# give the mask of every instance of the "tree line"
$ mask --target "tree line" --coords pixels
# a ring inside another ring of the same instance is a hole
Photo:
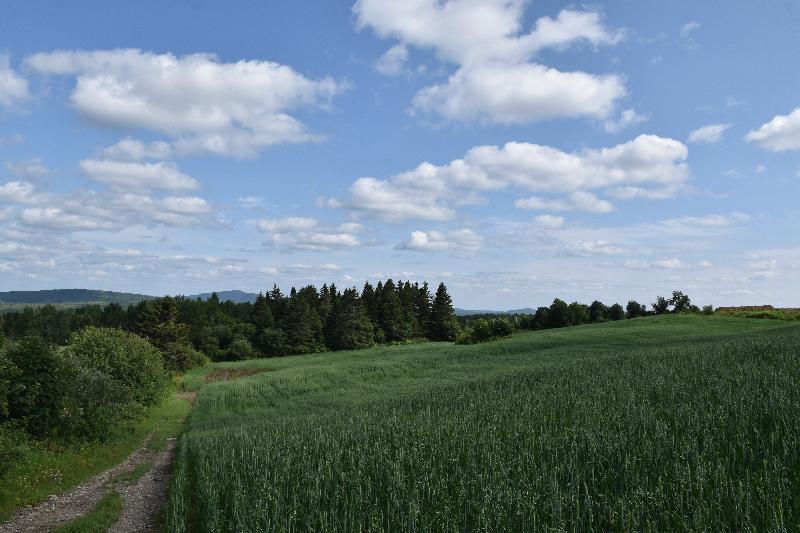
[[[427,283],[396,282],[389,279],[374,286],[367,282],[361,291],[351,287],[341,291],[333,284],[324,284],[320,290],[311,284],[285,294],[275,284],[270,291],[259,294],[254,303],[221,302],[215,293],[207,300],[171,297],[142,301],[124,308],[116,304],[102,306],[92,305],[74,309],[45,306],[6,313],[3,318],[3,332],[8,339],[36,337],[57,345],[64,344],[72,333],[89,326],[121,329],[144,337],[163,353],[165,368],[179,372],[201,363],[206,358],[217,361],[279,356],[328,351],[365,348],[378,344],[455,340],[459,327],[453,312],[452,300],[443,282],[432,295]]]
[[[681,291],[673,291],[671,297],[658,296],[649,310],[646,304],[642,304],[634,300],[630,300],[625,307],[618,303],[607,305],[597,299],[590,304],[583,304],[576,301],[568,304],[566,301],[556,298],[550,306],[537,308],[533,314],[514,314],[508,315],[486,314],[465,316],[457,318],[462,328],[456,343],[463,344],[486,342],[512,334],[514,330],[540,330],[631,319],[647,316],[667,314],[698,313],[713,314],[713,306],[705,306],[702,310],[691,302],[690,297]]]

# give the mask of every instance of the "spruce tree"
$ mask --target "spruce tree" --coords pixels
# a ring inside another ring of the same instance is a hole
[[[455,339],[458,329],[451,298],[444,283],[440,283],[433,300],[430,321],[429,339],[436,341],[451,341]]]
[[[390,342],[403,340],[405,328],[403,326],[403,312],[397,292],[397,288],[392,279],[388,279],[381,289],[378,311],[378,318],[379,326],[382,330],[386,341]]]

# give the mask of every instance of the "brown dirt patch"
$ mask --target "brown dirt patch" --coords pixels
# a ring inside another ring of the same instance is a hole
[[[266,369],[261,369],[250,368],[246,369],[223,369],[215,370],[208,374],[205,379],[206,383],[218,381],[236,379],[249,376],[266,371]]]
[[[186,401],[191,404],[193,404],[197,395],[196,391],[187,392],[183,391],[185,392],[180,392],[176,393],[176,397],[179,399]]]

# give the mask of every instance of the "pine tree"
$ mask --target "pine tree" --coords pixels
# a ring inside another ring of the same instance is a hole
[[[383,331],[385,340],[389,342],[404,340],[403,311],[398,296],[396,287],[392,279],[388,279],[382,288],[378,306],[378,325]]]
[[[273,318],[268,299],[261,293],[259,293],[253,305],[251,313],[251,321],[258,332],[273,325]]]
[[[451,341],[455,339],[458,331],[457,323],[455,317],[451,298],[444,283],[440,283],[435,294],[431,312],[429,338],[435,341]]]
[[[373,326],[364,306],[355,288],[345,290],[337,301],[336,320],[336,326],[333,345],[333,349],[356,349],[368,347],[374,345],[374,337]]]

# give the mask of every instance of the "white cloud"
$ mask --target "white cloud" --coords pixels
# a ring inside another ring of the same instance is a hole
[[[211,212],[211,207],[207,201],[198,197],[179,197],[171,196],[163,199],[162,202],[165,208],[172,212],[182,214],[190,215],[207,213]]]
[[[607,255],[621,254],[626,252],[625,249],[608,241],[574,241],[565,244],[565,250],[568,255],[580,256]]]
[[[162,190],[190,190],[199,188],[200,184],[189,176],[180,172],[175,164],[166,162],[148,163],[88,159],[80,162],[80,167],[89,179],[120,189],[141,190],[157,189]]]
[[[748,141],[758,143],[762,148],[775,152],[789,150],[800,150],[800,106],[787,115],[777,115],[770,122],[766,123],[756,130],[751,131],[744,137]]]
[[[525,2],[517,0],[491,0],[479,2],[474,0],[410,0],[399,2],[392,0],[359,0],[353,8],[359,28],[369,27],[381,37],[398,39],[401,45],[433,50],[438,58],[458,67],[446,83],[427,87],[418,92],[413,101],[415,110],[437,114],[449,120],[462,121],[482,120],[499,123],[524,123],[558,117],[606,117],[626,91],[622,78],[612,75],[601,76],[580,72],[561,72],[530,60],[543,49],[560,50],[580,42],[595,46],[615,44],[622,38],[621,33],[608,30],[603,24],[599,12],[564,9],[556,18],[544,17],[538,19],[531,31],[522,32]]]
[[[76,76],[76,85],[70,97],[71,105],[85,117],[103,124],[132,129],[147,129],[174,137],[177,151],[184,153],[201,152],[244,157],[254,156],[264,148],[277,143],[307,141],[314,138],[300,121],[289,114],[294,110],[324,105],[345,87],[331,78],[309,79],[287,66],[272,62],[255,60],[224,63],[211,54],[174,55],[152,53],[132,48],[106,51],[63,50],[36,54],[27,58],[26,65],[34,71],[48,75]]]
[[[474,198],[468,192],[500,190],[512,187],[531,191],[572,193],[568,202],[547,205],[543,208],[578,209],[594,212],[606,212],[614,206],[587,191],[594,189],[604,189],[635,186],[639,195],[651,194],[662,197],[673,195],[688,178],[687,149],[681,142],[650,135],[641,135],[632,141],[606,149],[587,149],[572,153],[567,153],[551,147],[527,143],[511,142],[503,146],[478,146],[468,151],[464,158],[439,166],[425,162],[412,170],[381,181],[372,177],[358,178],[350,188],[351,197],[347,202],[329,201],[328,205],[368,213],[390,221],[398,221],[407,219],[448,220],[455,216],[454,206]],[[535,208],[535,201],[528,200],[517,204],[525,208]]]
[[[541,215],[534,218],[534,224],[539,227],[545,229],[553,230],[562,228],[565,223],[565,218],[560,216],[546,215]]]
[[[713,229],[728,228],[750,221],[750,216],[744,213],[735,212],[727,215],[717,214],[712,214],[700,217],[689,216],[667,219],[659,222],[660,225],[671,228],[678,228],[693,227]]]
[[[691,132],[688,139],[690,143],[705,143],[709,144],[718,142],[722,139],[722,135],[731,127],[731,124],[713,124],[701,127]]]
[[[460,69],[448,79],[447,83],[427,87],[418,92],[413,101],[414,109],[428,113],[437,113],[448,120],[457,121],[483,120],[487,122],[505,124],[521,124],[557,118],[605,117],[612,111],[616,101],[625,91],[622,81],[617,76],[597,76],[581,72],[564,72],[538,64],[528,63],[516,65],[492,64]]]
[[[265,204],[264,198],[260,196],[247,196],[243,197],[238,197],[237,201],[241,207],[248,209],[259,209],[264,208]]]
[[[681,37],[688,38],[690,34],[698,29],[702,26],[699,22],[695,21],[691,21],[686,23],[681,27],[680,32]]]
[[[10,64],[10,57],[6,54],[0,54],[0,106],[10,107],[28,100],[30,96],[28,89],[28,82],[14,71]]]
[[[259,231],[273,233],[284,233],[308,230],[318,226],[319,222],[315,219],[302,217],[290,217],[281,219],[265,219],[257,221],[257,227]]]
[[[405,70],[409,54],[406,46],[399,44],[391,47],[380,57],[376,63],[375,67],[378,72],[386,76],[397,76],[402,74]]]
[[[617,120],[607,120],[602,124],[606,132],[613,133],[617,133],[623,130],[645,122],[648,120],[648,116],[637,113],[634,108],[624,109]]]
[[[591,192],[578,191],[570,195],[565,199],[548,200],[535,196],[515,201],[515,206],[522,209],[533,210],[568,211],[580,211],[600,214],[613,212],[616,209],[614,205],[607,201],[601,199]]]
[[[5,166],[11,174],[17,177],[28,179],[34,179],[43,177],[50,171],[43,163],[41,158],[36,157],[15,163],[6,162]]]
[[[35,191],[34,186],[30,183],[22,181],[11,181],[0,186],[0,202],[13,203],[30,204],[36,202],[38,198],[34,191]]]
[[[484,240],[472,230],[466,228],[445,233],[437,231],[413,231],[409,239],[397,245],[395,249],[402,250],[435,252],[444,251],[466,252],[469,253],[474,252],[481,248]]]
[[[326,251],[359,247],[362,243],[356,234],[363,229],[359,224],[349,223],[337,225],[326,225],[321,223],[316,219],[300,217],[289,217],[281,219],[264,219],[257,222],[256,227],[260,232],[268,234],[265,246],[285,251]]]
[[[144,142],[127,136],[115,144],[103,150],[102,154],[104,158],[120,161],[141,161],[147,159],[163,160],[171,157],[173,150],[169,143],[161,141]]]
[[[68,213],[59,208],[52,207],[44,208],[35,207],[22,210],[21,220],[25,225],[45,229],[59,231],[108,230],[114,228],[114,224],[109,221],[98,220],[97,218],[72,213]]]
[[[690,268],[684,262],[677,258],[670,258],[666,259],[653,261],[652,265],[657,268],[668,270],[684,270]]]

